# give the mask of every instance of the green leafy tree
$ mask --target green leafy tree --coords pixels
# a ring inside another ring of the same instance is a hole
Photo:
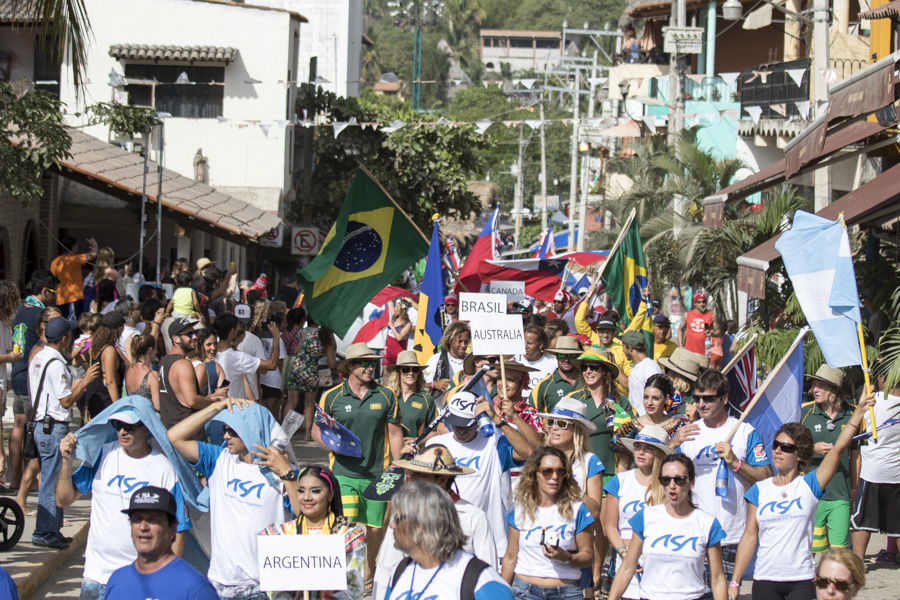
[[[455,58],[463,69],[471,76],[470,69],[476,64],[480,64],[480,45],[479,26],[485,16],[485,11],[480,5],[478,0],[445,0],[442,15],[442,33]]]

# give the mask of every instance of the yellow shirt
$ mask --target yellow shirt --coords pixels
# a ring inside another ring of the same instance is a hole
[[[671,356],[678,346],[670,340],[666,340],[663,344],[654,343],[654,359],[658,362],[660,358]]]
[[[578,307],[574,317],[577,333],[588,337],[593,345],[601,346],[599,339],[599,335],[591,328],[586,319],[587,303],[583,302]],[[630,375],[633,364],[625,355],[620,339],[614,338],[612,344],[607,349],[613,356],[615,364],[626,377]],[[646,315],[646,303],[641,302],[637,312],[629,325],[624,331],[641,331]]]

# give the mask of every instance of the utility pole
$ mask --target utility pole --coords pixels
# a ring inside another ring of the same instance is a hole
[[[590,89],[590,94],[588,106],[588,119],[593,119],[594,115],[594,101],[596,97],[596,84],[597,74],[596,74],[598,63],[598,51],[595,49],[593,53],[593,59],[591,68]]]
[[[524,145],[524,124],[520,122],[519,129],[518,162],[516,192],[514,200],[515,228],[515,232],[516,246],[518,246],[518,241],[521,225],[524,202],[524,167],[523,163]]]
[[[575,224],[576,220],[575,215],[578,190],[578,145],[580,113],[580,74],[578,66],[574,64],[575,79],[573,99],[574,104],[573,115],[573,128],[571,142],[570,196],[569,201],[569,236],[568,247],[570,251],[575,247]],[[583,231],[579,233],[583,236]]]
[[[540,104],[540,116],[541,124],[540,133],[541,155],[541,193],[543,200],[541,215],[541,226],[542,230],[547,229],[548,225],[547,202],[547,180],[546,157],[545,125],[544,118],[544,106],[542,100]]]
[[[829,53],[830,39],[827,20],[829,0],[813,0],[813,10],[814,30],[813,35],[814,57],[814,66],[812,70],[814,75],[814,96],[815,114],[817,118],[828,99],[828,89],[824,71],[830,67],[830,58]],[[831,167],[827,166],[814,170],[814,205],[816,213],[831,204],[832,176]]]
[[[579,234],[576,249],[580,252],[584,250],[585,238],[588,187],[588,175],[589,169],[590,151],[584,153],[581,166],[581,195],[579,211]]]
[[[669,105],[674,108],[668,126],[668,141],[670,146],[675,145],[679,132],[684,128],[684,87],[683,82],[685,67],[685,59],[683,54],[677,50],[670,54],[669,99]],[[675,27],[681,28],[686,27],[686,0],[675,0],[671,5],[670,23]]]
[[[421,19],[422,21],[420,2],[416,0],[415,4],[414,27],[414,45],[413,78],[413,90],[412,107],[414,111],[418,112],[420,108],[421,65]]]

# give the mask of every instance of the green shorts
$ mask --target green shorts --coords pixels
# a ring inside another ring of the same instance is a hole
[[[602,483],[604,490],[602,494],[603,499],[607,496],[607,492],[605,490],[606,485],[615,477],[616,473],[614,473],[607,475],[605,472],[602,478]]]
[[[339,475],[334,475],[339,482],[344,516],[354,522],[364,525],[378,528],[382,528],[389,503],[368,500],[363,497],[363,493],[373,479],[352,478]]]
[[[850,500],[821,500],[818,505],[816,513],[812,549],[813,553],[823,552],[830,547],[849,547],[848,536],[850,524]]]

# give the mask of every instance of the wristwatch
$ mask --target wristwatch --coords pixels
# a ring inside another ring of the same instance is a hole
[[[299,478],[299,473],[296,469],[291,469],[286,473],[279,478],[283,481],[297,481]]]

